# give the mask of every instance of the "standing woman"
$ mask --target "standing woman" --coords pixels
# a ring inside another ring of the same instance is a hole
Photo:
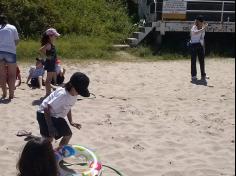
[[[54,42],[58,36],[59,38],[60,34],[54,28],[50,28],[46,30],[46,31],[43,35],[41,41],[41,45],[40,52],[46,56],[46,60],[45,63],[44,68],[47,72],[47,76],[45,84],[46,90],[46,98],[51,92],[51,82],[54,78],[54,82],[56,78],[56,62],[57,54]]]
[[[198,57],[200,65],[201,73],[201,79],[204,80],[208,77],[206,77],[205,68],[205,39],[204,41],[205,35],[205,31],[208,25],[204,20],[203,16],[200,15],[196,18],[195,23],[191,30],[191,39],[190,43],[191,51],[191,71],[192,81],[196,81],[197,79],[197,70],[196,65],[197,57]]]
[[[13,99],[14,98],[14,94],[16,77],[16,45],[18,44],[19,38],[17,30],[15,26],[8,24],[7,17],[3,15],[0,15],[0,85],[2,88],[2,98],[6,98],[7,94],[7,88],[6,86],[7,82],[5,66],[6,64],[8,67],[8,71],[7,69],[8,75],[9,95],[9,100]]]

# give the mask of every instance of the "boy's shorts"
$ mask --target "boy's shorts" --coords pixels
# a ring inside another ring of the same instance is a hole
[[[32,78],[31,81],[31,86],[35,88],[39,88],[39,82],[37,78]]]
[[[6,61],[4,62],[12,64],[16,63],[16,54],[11,53],[2,51],[0,51],[0,61]]]
[[[53,137],[57,140],[61,138],[62,137],[67,136],[71,136],[72,134],[71,130],[66,121],[64,118],[59,118],[52,117],[51,116],[52,122],[58,133],[58,136]],[[45,113],[37,112],[37,120],[39,124],[40,132],[40,134],[44,137],[50,137],[49,134],[48,128],[44,114]]]
[[[35,88],[39,88],[40,87],[39,84],[38,78],[32,78],[30,82],[31,83],[31,87]],[[42,80],[42,84],[44,87],[45,83],[44,80]]]

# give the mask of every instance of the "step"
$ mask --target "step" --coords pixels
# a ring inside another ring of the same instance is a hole
[[[122,49],[129,48],[130,46],[131,45],[118,44],[117,45],[113,45],[113,48]]]
[[[133,37],[138,39],[143,35],[145,35],[145,33],[141,32],[133,32]]]
[[[137,46],[138,43],[138,39],[136,38],[128,38],[127,41],[130,46]]]
[[[139,27],[139,31],[145,33],[146,29],[145,27]]]

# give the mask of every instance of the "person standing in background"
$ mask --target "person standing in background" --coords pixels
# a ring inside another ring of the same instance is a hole
[[[47,75],[45,84],[46,90],[46,98],[51,92],[51,83],[53,79],[55,83],[56,81],[56,66],[57,52],[54,43],[57,37],[61,36],[60,35],[54,28],[48,28],[44,33],[41,40],[41,46],[42,46],[39,51],[45,56],[46,56],[46,60],[44,64],[44,68],[47,72]]]
[[[204,20],[204,16],[200,15],[196,18],[195,23],[191,29],[191,39],[190,43],[191,55],[191,71],[192,81],[196,81],[197,79],[197,70],[196,65],[197,57],[198,57],[200,65],[201,73],[201,80],[206,80],[207,76],[206,77],[205,66],[205,32],[208,25]]]
[[[0,15],[0,85],[2,88],[2,93],[3,91],[2,97],[3,99],[7,97],[7,80],[8,81],[9,89],[9,100],[13,99],[14,97],[15,86],[16,78],[16,66],[17,68],[16,59],[16,45],[18,44],[19,40],[19,36],[16,27],[8,23],[7,17],[3,15]],[[7,79],[7,77],[5,67],[7,65],[8,80]]]

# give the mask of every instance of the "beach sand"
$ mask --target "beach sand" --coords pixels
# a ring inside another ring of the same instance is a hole
[[[82,130],[72,129],[74,134],[70,143],[75,144],[81,144],[97,151],[103,163],[113,167],[120,171],[126,176],[235,176],[235,59],[208,59],[206,63],[206,69],[209,76],[208,85],[198,85],[190,83],[190,61],[131,62],[94,62],[79,64],[65,64],[67,81],[74,71],[80,71],[85,73],[91,78],[90,91],[95,94],[97,98],[84,99],[76,103],[72,110],[74,121],[82,124]],[[0,132],[0,176],[16,176],[16,163],[23,146],[25,144],[24,137],[17,137],[16,133],[20,130],[30,130],[34,135],[39,136],[39,131],[36,119],[36,111],[41,99],[46,91],[38,90],[32,90],[24,83],[15,91],[16,98],[10,103],[1,100],[0,107]],[[29,64],[19,63],[24,82],[28,73]],[[115,176],[115,173],[105,170],[103,176]]]

